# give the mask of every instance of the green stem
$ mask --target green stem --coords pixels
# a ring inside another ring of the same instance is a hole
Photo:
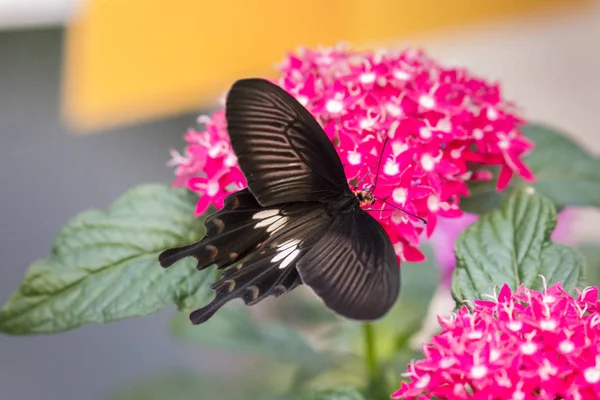
[[[389,399],[388,386],[385,377],[380,369],[378,357],[376,349],[376,329],[374,325],[370,323],[363,323],[363,333],[365,345],[365,362],[368,375],[368,380],[366,389],[369,396],[368,398],[372,400],[385,400]]]
[[[368,323],[363,323],[363,332],[365,344],[365,361],[367,370],[369,377],[369,385],[376,379],[378,365],[377,364],[377,357],[375,347],[375,330],[372,324],[367,322]]]

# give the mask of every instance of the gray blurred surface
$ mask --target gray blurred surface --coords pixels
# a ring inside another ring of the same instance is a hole
[[[88,208],[104,208],[133,185],[155,181],[169,183],[174,175],[165,165],[170,147],[182,145],[182,133],[196,121],[193,115],[125,127],[100,135],[81,137],[70,135],[59,122],[59,96],[62,32],[56,28],[32,31],[0,32],[0,300],[1,305],[18,286],[29,264],[48,253],[53,236],[68,219],[78,212]],[[105,325],[88,325],[74,331],[48,336],[26,337],[9,337],[0,334],[0,400],[91,400],[98,399],[133,379],[169,368],[196,364],[195,360],[200,358],[199,351],[173,341],[168,336],[166,323],[173,309],[149,317],[133,319]]]

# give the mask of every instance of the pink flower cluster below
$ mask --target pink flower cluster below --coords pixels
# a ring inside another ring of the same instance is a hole
[[[474,76],[464,69],[443,67],[422,52],[412,51],[376,51],[360,52],[338,47],[314,50],[302,49],[295,54],[290,54],[279,67],[280,78],[275,82],[289,92],[312,113],[336,147],[350,184],[362,189],[373,186],[376,174],[380,174],[374,195],[427,220],[427,235],[433,233],[438,216],[452,218],[461,216],[460,197],[468,195],[467,180],[492,180],[491,172],[479,170],[483,166],[501,166],[497,188],[505,189],[514,173],[531,182],[533,174],[519,158],[534,146],[521,134],[519,127],[523,122],[511,110],[511,106],[501,99],[500,88]],[[247,185],[229,143],[223,109],[198,120],[205,126],[199,131],[191,130],[184,136],[188,145],[183,154],[173,151],[170,164],[177,167],[175,185],[183,185],[200,194],[196,214],[201,215],[211,204],[221,209],[225,196]],[[421,261],[424,255],[417,249],[424,226],[416,219],[378,200],[369,211],[385,228],[395,246],[398,260]],[[380,171],[376,167],[383,156]],[[387,137],[388,142],[384,149],[383,142]]]
[[[401,399],[501,399],[512,400],[547,399],[570,399],[575,400],[600,398],[600,305],[597,287],[586,287],[575,300],[558,283],[542,292],[527,289],[521,286],[513,293],[507,285],[503,286],[497,298],[492,301],[475,300],[472,313],[465,307],[450,318],[438,318],[444,332],[433,338],[432,342],[423,346],[424,359],[411,364],[406,375],[411,378],[391,397]]]

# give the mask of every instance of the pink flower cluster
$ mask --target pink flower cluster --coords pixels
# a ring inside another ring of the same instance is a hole
[[[349,183],[363,188],[372,186],[378,173],[379,179],[374,194],[398,207],[427,219],[427,235],[432,234],[438,216],[451,218],[461,216],[460,197],[468,194],[466,180],[491,180],[490,172],[478,170],[483,166],[501,166],[497,188],[505,189],[514,173],[531,182],[533,175],[520,159],[533,145],[520,133],[519,126],[524,122],[513,114],[511,106],[501,99],[499,87],[473,76],[464,69],[443,67],[422,52],[412,51],[375,51],[359,52],[338,46],[319,50],[300,49],[296,54],[290,54],[279,67],[281,77],[275,82],[297,98],[321,124],[334,144],[343,163]],[[202,214],[211,203],[220,209],[227,194],[244,186],[245,182],[228,141],[223,110],[201,119],[205,127],[199,131],[192,130],[185,135],[188,146],[183,155],[174,152],[171,164],[177,166],[175,185],[184,185],[202,195],[195,214]],[[424,257],[416,247],[424,227],[419,221],[378,201],[368,211],[385,227],[394,244],[399,260],[420,261]],[[382,156],[381,170],[377,171],[378,160]]]
[[[575,300],[558,283],[542,292],[527,289],[521,286],[513,293],[507,285],[503,286],[497,298],[492,301],[475,300],[472,313],[465,307],[450,318],[438,318],[443,331],[430,342],[422,347],[426,358],[409,365],[407,375],[411,381],[402,383],[401,388],[391,397],[402,399],[496,399],[517,400],[540,399],[600,399],[600,304],[597,287],[586,287]]]

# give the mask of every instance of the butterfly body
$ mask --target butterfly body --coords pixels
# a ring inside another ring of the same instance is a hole
[[[375,201],[376,200],[373,194],[368,190],[363,190],[353,189],[353,194],[356,198],[360,207],[363,207],[372,205]]]
[[[228,94],[226,106],[226,118],[232,146],[249,187],[227,196],[223,209],[205,219],[206,235],[200,242],[164,251],[159,257],[160,264],[167,267],[184,257],[192,256],[198,260],[197,268],[201,270],[213,265],[224,271],[220,280],[211,285],[217,294],[210,304],[192,313],[190,319],[197,324],[206,321],[222,306],[232,299],[241,298],[249,306],[269,296],[281,296],[301,284],[309,286],[330,309],[347,318],[370,321],[384,315],[394,303],[399,293],[400,275],[392,243],[380,224],[371,216],[361,209],[361,205],[372,204],[374,197],[370,192],[350,189],[340,160],[332,144],[315,119],[291,95],[272,83],[259,79],[245,79],[235,83]]]

